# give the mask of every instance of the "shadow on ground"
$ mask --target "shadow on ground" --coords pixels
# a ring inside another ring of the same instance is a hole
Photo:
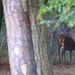
[[[10,72],[10,68],[8,58],[7,57],[5,58],[0,58],[0,75],[11,75]]]

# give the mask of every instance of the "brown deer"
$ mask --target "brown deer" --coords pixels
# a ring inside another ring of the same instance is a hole
[[[57,40],[57,44],[59,56],[59,63],[61,63],[60,52],[61,47],[63,49],[62,54],[62,62],[63,60],[63,54],[64,56],[64,60],[65,58],[65,52],[67,49],[70,53],[70,63],[72,60],[72,55],[71,57],[72,53],[72,50],[75,50],[75,43],[73,39],[68,35],[67,35],[61,34],[63,35],[58,36]]]

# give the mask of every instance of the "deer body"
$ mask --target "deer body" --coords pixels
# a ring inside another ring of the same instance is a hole
[[[63,54],[65,59],[65,52],[67,49],[70,53],[70,63],[72,60],[71,56],[72,58],[71,54],[72,56],[72,50],[75,50],[75,42],[74,41],[70,36],[62,34],[63,35],[58,36],[57,40],[57,44],[59,56],[59,62],[61,62],[60,53],[60,49],[62,48],[63,49],[62,54],[62,61],[63,59]]]

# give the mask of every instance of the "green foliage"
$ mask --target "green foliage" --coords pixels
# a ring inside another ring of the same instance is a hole
[[[8,54],[7,41],[6,33],[5,22],[4,17],[3,15],[2,27],[1,25],[0,37],[0,58],[3,57],[7,57],[8,55]]]
[[[26,2],[26,0],[23,1]]]
[[[39,19],[41,24],[45,24],[44,20],[46,19],[47,20],[51,20],[49,21],[54,20],[61,20],[61,24],[63,22],[67,24],[69,28],[70,26],[72,28],[75,24],[75,0],[48,0],[46,4],[45,1],[46,0],[40,0],[40,4],[39,5],[40,7],[38,17]],[[48,24],[47,21],[46,24]],[[58,15],[58,19],[57,17]],[[47,17],[48,17],[48,18],[47,19]],[[57,23],[56,22],[56,24],[57,24]]]
[[[47,24],[45,25],[49,26],[49,23],[46,21],[43,20],[39,22],[40,25]]]

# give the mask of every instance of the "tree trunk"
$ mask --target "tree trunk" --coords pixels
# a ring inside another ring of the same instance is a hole
[[[30,27],[27,16],[25,15],[28,15],[24,13],[21,0],[3,0],[4,11],[5,15],[6,26],[7,32],[7,41],[8,43],[9,57],[11,72],[11,75],[37,75],[35,62],[34,58],[34,54],[33,49],[32,40],[31,36]]]
[[[33,1],[28,0],[29,4],[29,10],[30,14],[29,12],[30,16],[29,14],[30,18],[30,24],[31,22],[32,35],[33,43],[35,58],[36,62],[37,66],[36,64],[37,68],[37,71],[38,75],[52,75],[52,70],[50,69],[51,67],[49,63],[47,51],[48,47],[47,49],[46,36],[45,38],[46,33],[45,35],[46,31],[44,24],[43,26],[40,26],[38,21],[36,20],[39,8],[39,0],[31,0]]]
[[[2,0],[0,0],[0,29],[1,31],[1,27],[3,15],[3,9]]]

